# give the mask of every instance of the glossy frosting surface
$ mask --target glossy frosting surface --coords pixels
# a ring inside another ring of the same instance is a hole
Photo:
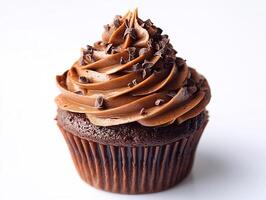
[[[124,16],[116,16],[112,23],[105,26],[105,30],[102,35],[102,40],[97,42],[92,46],[88,45],[86,49],[81,50],[81,57],[75,62],[71,68],[62,75],[56,78],[61,94],[56,98],[56,102],[59,108],[65,110],[78,113],[84,113],[93,124],[101,126],[110,126],[123,124],[133,122],[137,122],[144,126],[163,126],[175,123],[181,123],[200,114],[204,110],[210,99],[210,89],[205,78],[192,68],[188,67],[185,60],[176,56],[176,52],[170,43],[168,36],[163,34],[161,29],[154,26],[150,20],[142,21],[138,16],[137,10],[128,13]]]

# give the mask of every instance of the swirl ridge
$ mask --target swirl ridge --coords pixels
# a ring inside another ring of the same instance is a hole
[[[87,45],[87,47],[82,49],[80,58],[62,75],[56,77],[57,84],[62,93],[56,97],[57,106],[61,109],[79,113],[85,113],[88,118],[93,124],[101,126],[110,126],[128,123],[136,121],[145,126],[162,126],[174,123],[181,123],[186,120],[196,116],[201,113],[209,102],[211,97],[210,90],[207,80],[194,69],[190,67],[188,67],[185,60],[176,56],[176,52],[170,42],[168,35],[162,34],[162,30],[154,25],[150,20],[143,21],[138,16],[138,12],[136,8],[133,12],[129,11],[125,16],[115,16],[113,22],[104,26],[104,30],[101,41],[95,42],[93,46]]]

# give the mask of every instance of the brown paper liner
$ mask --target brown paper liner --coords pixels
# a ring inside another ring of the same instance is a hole
[[[177,141],[158,146],[144,146],[132,147],[105,145],[81,138],[72,134],[59,126],[68,146],[77,171],[83,180],[89,184],[97,188],[112,192],[132,194],[156,192],[167,189],[177,184],[187,176],[191,170],[193,163],[196,148],[207,121],[197,130],[197,131],[190,135],[179,139]]]

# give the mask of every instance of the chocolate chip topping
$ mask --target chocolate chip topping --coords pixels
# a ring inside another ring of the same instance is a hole
[[[134,86],[132,82],[129,82],[128,85],[128,87],[133,87]]]
[[[120,15],[116,15],[114,19],[113,23],[116,29],[117,28],[121,25],[120,19],[122,17]]]
[[[126,61],[122,56],[120,59],[120,64],[125,64],[126,62]]]
[[[145,108],[143,108],[140,110],[140,114],[143,115],[147,114],[147,111],[146,113]]]
[[[103,96],[97,96],[95,103],[95,107],[99,109],[102,109],[104,106],[104,100]]]
[[[79,78],[79,82],[84,83],[89,83],[90,82],[89,79],[84,76],[80,76]]]
[[[162,99],[158,99],[155,101],[155,105],[158,106],[164,103],[164,100]]]
[[[163,53],[162,49],[160,50],[157,51],[157,53],[156,51],[154,55],[159,56],[162,58]]]
[[[81,91],[75,91],[74,93],[79,95],[83,95],[83,92]]]
[[[136,79],[135,79],[132,81],[133,85],[137,85],[138,84]]]
[[[166,95],[172,98],[178,93],[174,91],[171,91]]]
[[[148,71],[147,73],[147,69],[143,69],[142,74],[142,78],[144,79],[147,75]]]
[[[140,56],[148,52],[148,49],[146,48],[141,48],[139,51],[139,56]]]
[[[198,90],[196,86],[197,85],[193,85],[193,86],[188,87],[188,92],[192,94],[193,94]]]
[[[145,59],[143,63],[142,62],[142,67],[145,68],[152,68],[154,64],[151,62]]]
[[[114,48],[112,48],[111,53],[112,54],[118,53],[119,52],[118,49]]]
[[[104,29],[107,31],[111,30],[110,29],[110,25],[109,24],[105,24],[107,25],[104,25]]]
[[[105,50],[106,55],[107,54],[110,54],[112,51],[113,44],[109,43],[111,44],[108,44]]]
[[[148,19],[144,22],[146,26],[152,26],[153,24],[151,20],[149,19]]]
[[[128,61],[130,61],[135,58],[136,54],[136,47],[129,47],[125,50],[127,50],[129,55],[128,57]]]
[[[89,63],[91,61],[93,61],[93,52],[95,49],[95,48],[89,45],[87,45],[87,49],[84,49],[82,52],[81,63],[80,61],[81,65],[85,65]]]
[[[128,34],[134,41],[137,37],[137,34],[135,29],[131,27],[129,27],[125,30],[124,35],[124,39]]]

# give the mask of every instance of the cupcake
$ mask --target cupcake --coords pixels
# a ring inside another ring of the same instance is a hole
[[[81,49],[81,56],[68,70],[61,75],[56,77],[57,85],[61,92],[56,98],[56,103],[58,107],[56,120],[57,124],[63,135],[70,151],[75,166],[81,178],[89,184],[97,188],[112,192],[131,194],[157,192],[172,187],[184,179],[190,172],[193,164],[196,148],[202,133],[208,121],[208,113],[205,109],[211,98],[210,89],[206,79],[195,70],[187,65],[185,60],[177,56],[177,52],[171,44],[168,35],[162,33],[162,29],[155,26],[149,19],[145,21],[139,19],[137,9],[122,16],[115,16],[113,22],[104,26],[104,31],[102,35],[102,40]]]

